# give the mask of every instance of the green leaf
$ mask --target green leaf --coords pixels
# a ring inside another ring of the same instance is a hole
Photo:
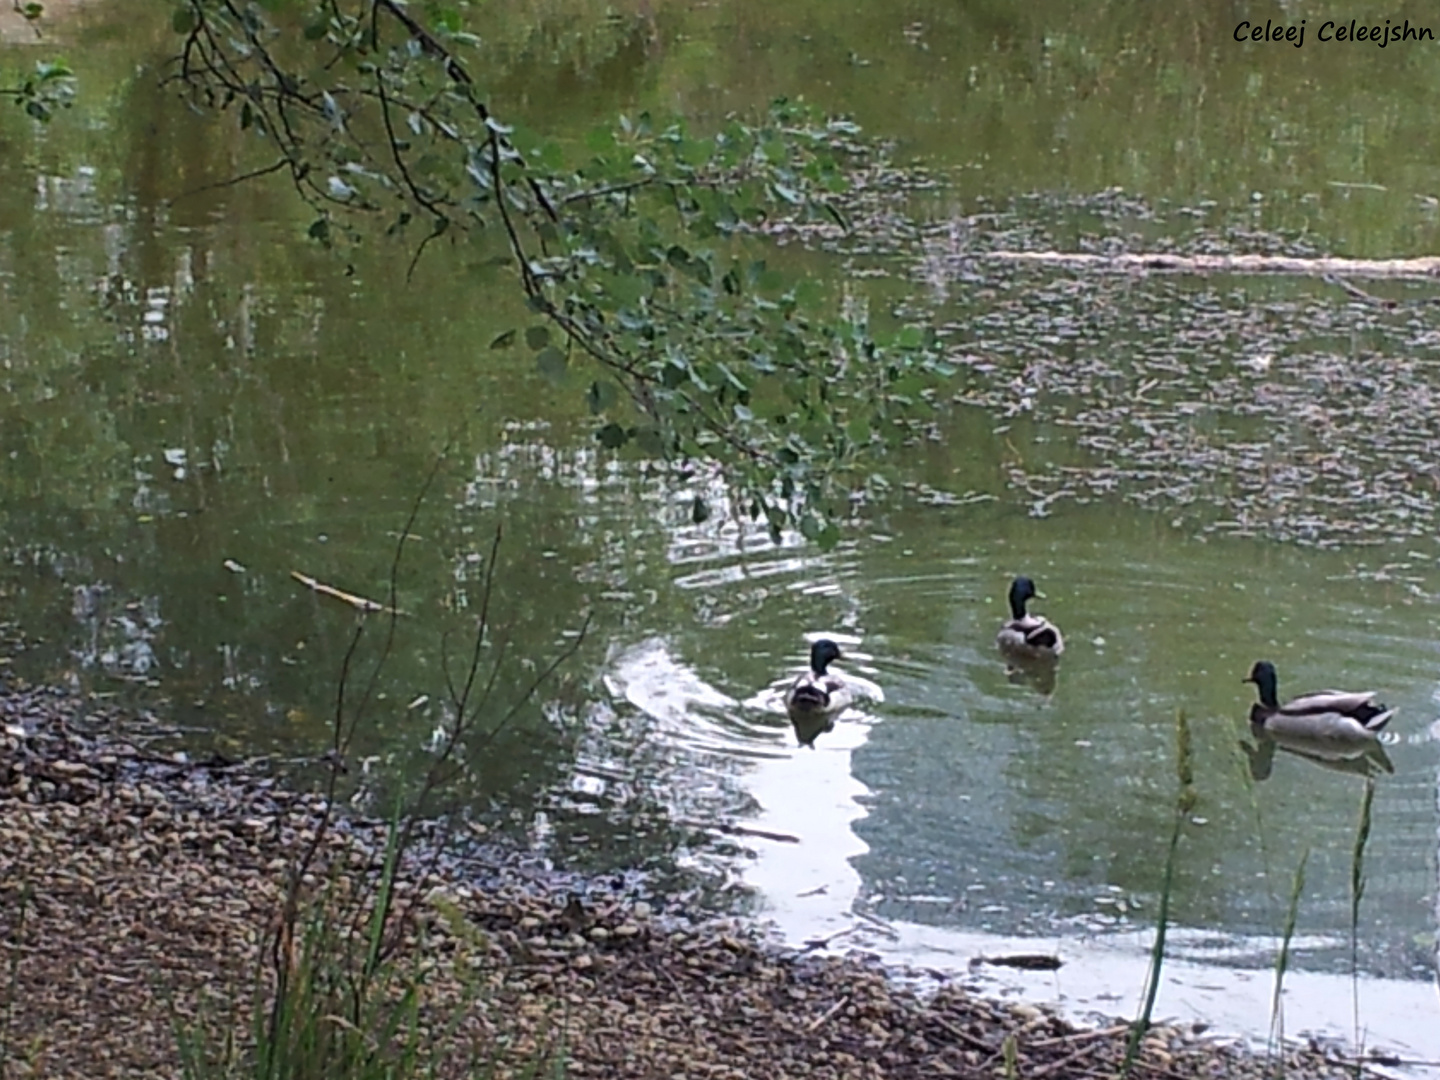
[[[517,331],[513,328],[499,334],[491,340],[489,347],[493,350],[509,348],[514,344],[517,337]]]
[[[695,496],[692,501],[691,508],[691,519],[692,523],[697,525],[702,524],[711,517],[711,511],[707,502],[701,496]]]
[[[592,129],[586,136],[585,141],[586,148],[595,153],[601,153],[615,149],[616,142],[613,130],[606,125]]]
[[[852,230],[852,223],[847,215],[831,202],[825,202],[822,207],[825,214],[829,217],[843,230],[848,233]]]
[[[916,374],[908,374],[892,382],[889,388],[889,396],[893,399],[899,399],[907,401],[913,400],[927,384],[926,380],[921,376]]]
[[[527,345],[533,350],[538,351],[545,348],[550,343],[550,333],[548,328],[542,325],[537,325],[526,328],[525,337]]]
[[[710,140],[698,139],[687,139],[682,142],[678,157],[686,164],[697,167],[708,163],[714,151],[714,144]]]
[[[617,423],[612,422],[597,430],[596,437],[600,444],[609,449],[617,449],[623,446],[630,439],[630,433],[623,427]]]
[[[330,241],[330,224],[327,218],[321,217],[314,220],[307,230],[307,237],[327,245]]]
[[[303,35],[306,40],[312,41],[321,39],[325,37],[329,29],[328,21],[322,18],[308,24],[304,28]]]
[[[635,431],[635,437],[637,444],[646,454],[656,457],[664,456],[665,450],[665,441],[660,431],[653,426],[644,426]]]
[[[510,141],[512,146],[527,158],[538,150],[546,139],[535,129],[523,124],[516,124],[511,134]]]
[[[924,345],[926,335],[923,328],[911,325],[903,328],[898,337],[898,344],[904,349],[918,349]]]
[[[600,414],[613,405],[619,399],[619,393],[614,383],[607,380],[597,380],[592,383],[587,393],[587,404],[592,415]]]
[[[551,382],[558,383],[564,380],[568,365],[568,361],[564,353],[559,349],[553,346],[547,346],[539,352],[536,358],[536,366],[541,375]]]
[[[192,8],[187,4],[175,9],[172,15],[171,29],[178,34],[189,34],[199,24]],[[29,17],[27,7],[27,17]]]

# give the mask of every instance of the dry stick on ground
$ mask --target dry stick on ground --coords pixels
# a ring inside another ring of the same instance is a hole
[[[1130,1025],[1126,1023],[1098,1029],[1034,1041],[1029,1044],[1031,1049],[1040,1049],[1047,1048],[1053,1045],[1073,1044],[1104,1039],[1128,1032]]]
[[[806,1027],[806,1032],[813,1032],[829,1021],[852,1001],[852,996],[847,994],[834,1003],[830,1008],[810,1022]]]
[[[1082,1058],[1104,1049],[1103,1043],[1096,1040],[1090,1040],[1077,1047],[1067,1054],[1027,1073],[1027,1080],[1038,1080],[1074,1063]]]
[[[968,1048],[987,1055],[996,1055],[1000,1052],[983,1040],[971,1035],[941,1016],[932,1017],[932,1022]]]
[[[827,946],[838,938],[855,933],[862,927],[858,921],[850,926],[823,937],[810,938],[805,942],[803,951],[810,952]]]
[[[706,823],[690,819],[677,819],[675,824],[681,827],[692,828],[702,831],[714,830],[726,835],[757,838],[784,843],[801,843],[800,837],[790,834],[726,822]]]

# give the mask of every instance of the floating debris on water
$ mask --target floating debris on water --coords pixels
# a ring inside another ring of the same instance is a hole
[[[1118,190],[1078,198],[1026,195],[998,208],[979,200],[970,215],[955,219],[954,202],[929,199],[934,177],[886,168],[857,191],[851,234],[815,231],[807,239],[846,256],[852,266],[876,260],[924,287],[898,314],[939,330],[949,361],[961,369],[952,401],[987,410],[1010,447],[1004,478],[1039,518],[1053,514],[1056,504],[1118,498],[1167,512],[1168,518],[1203,533],[1264,537],[1326,547],[1435,537],[1440,523],[1440,325],[1434,317],[1435,287],[1430,281],[1376,280],[1367,292],[1331,274],[1248,273],[1247,266],[1315,266],[1316,239],[1260,231],[1246,214],[1224,221],[1211,204],[1197,207],[1154,206]],[[1155,272],[1186,261],[1212,273]],[[991,259],[1000,252],[1035,254],[1034,259]],[[1076,252],[1079,259],[1048,258],[1062,249]]]

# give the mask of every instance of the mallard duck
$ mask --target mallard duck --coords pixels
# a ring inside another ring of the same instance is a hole
[[[1307,694],[1280,704],[1277,697],[1277,673],[1272,663],[1262,660],[1255,663],[1245,681],[1257,685],[1259,701],[1251,706],[1250,719],[1253,726],[1282,745],[1290,742],[1324,745],[1373,743],[1396,710],[1375,701],[1376,692],[1347,692],[1328,690]]]
[[[797,677],[784,693],[784,705],[801,741],[812,746],[816,735],[833,729],[833,719],[852,703],[854,692],[838,674],[827,670],[829,664],[842,656],[840,650],[834,641],[822,638],[812,644],[810,658],[810,669]],[[802,732],[809,734],[808,741]]]
[[[1012,583],[1008,594],[1012,618],[1003,624],[996,638],[996,644],[1002,652],[1013,658],[1024,660],[1052,660],[1060,656],[1064,648],[1063,638],[1058,628],[1045,617],[1026,613],[1026,602],[1032,598],[1042,598],[1029,577],[1017,576]]]

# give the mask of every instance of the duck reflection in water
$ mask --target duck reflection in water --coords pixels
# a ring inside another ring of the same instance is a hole
[[[833,716],[803,716],[791,714],[790,719],[799,746],[815,749],[815,740],[820,736],[833,731],[835,727],[835,721]]]
[[[1008,657],[1006,665],[1006,678],[1011,684],[1019,686],[1029,686],[1039,693],[1047,697],[1055,692],[1059,665],[1053,660],[1025,660],[1014,657]]]
[[[1331,771],[1370,777],[1394,773],[1394,767],[1382,744],[1378,741],[1362,746],[1343,748],[1321,742],[1306,743],[1303,739],[1292,738],[1278,739],[1267,734],[1263,728],[1251,727],[1257,741],[1240,740],[1239,745],[1248,758],[1250,774],[1254,781],[1264,781],[1270,777],[1277,748]]]

